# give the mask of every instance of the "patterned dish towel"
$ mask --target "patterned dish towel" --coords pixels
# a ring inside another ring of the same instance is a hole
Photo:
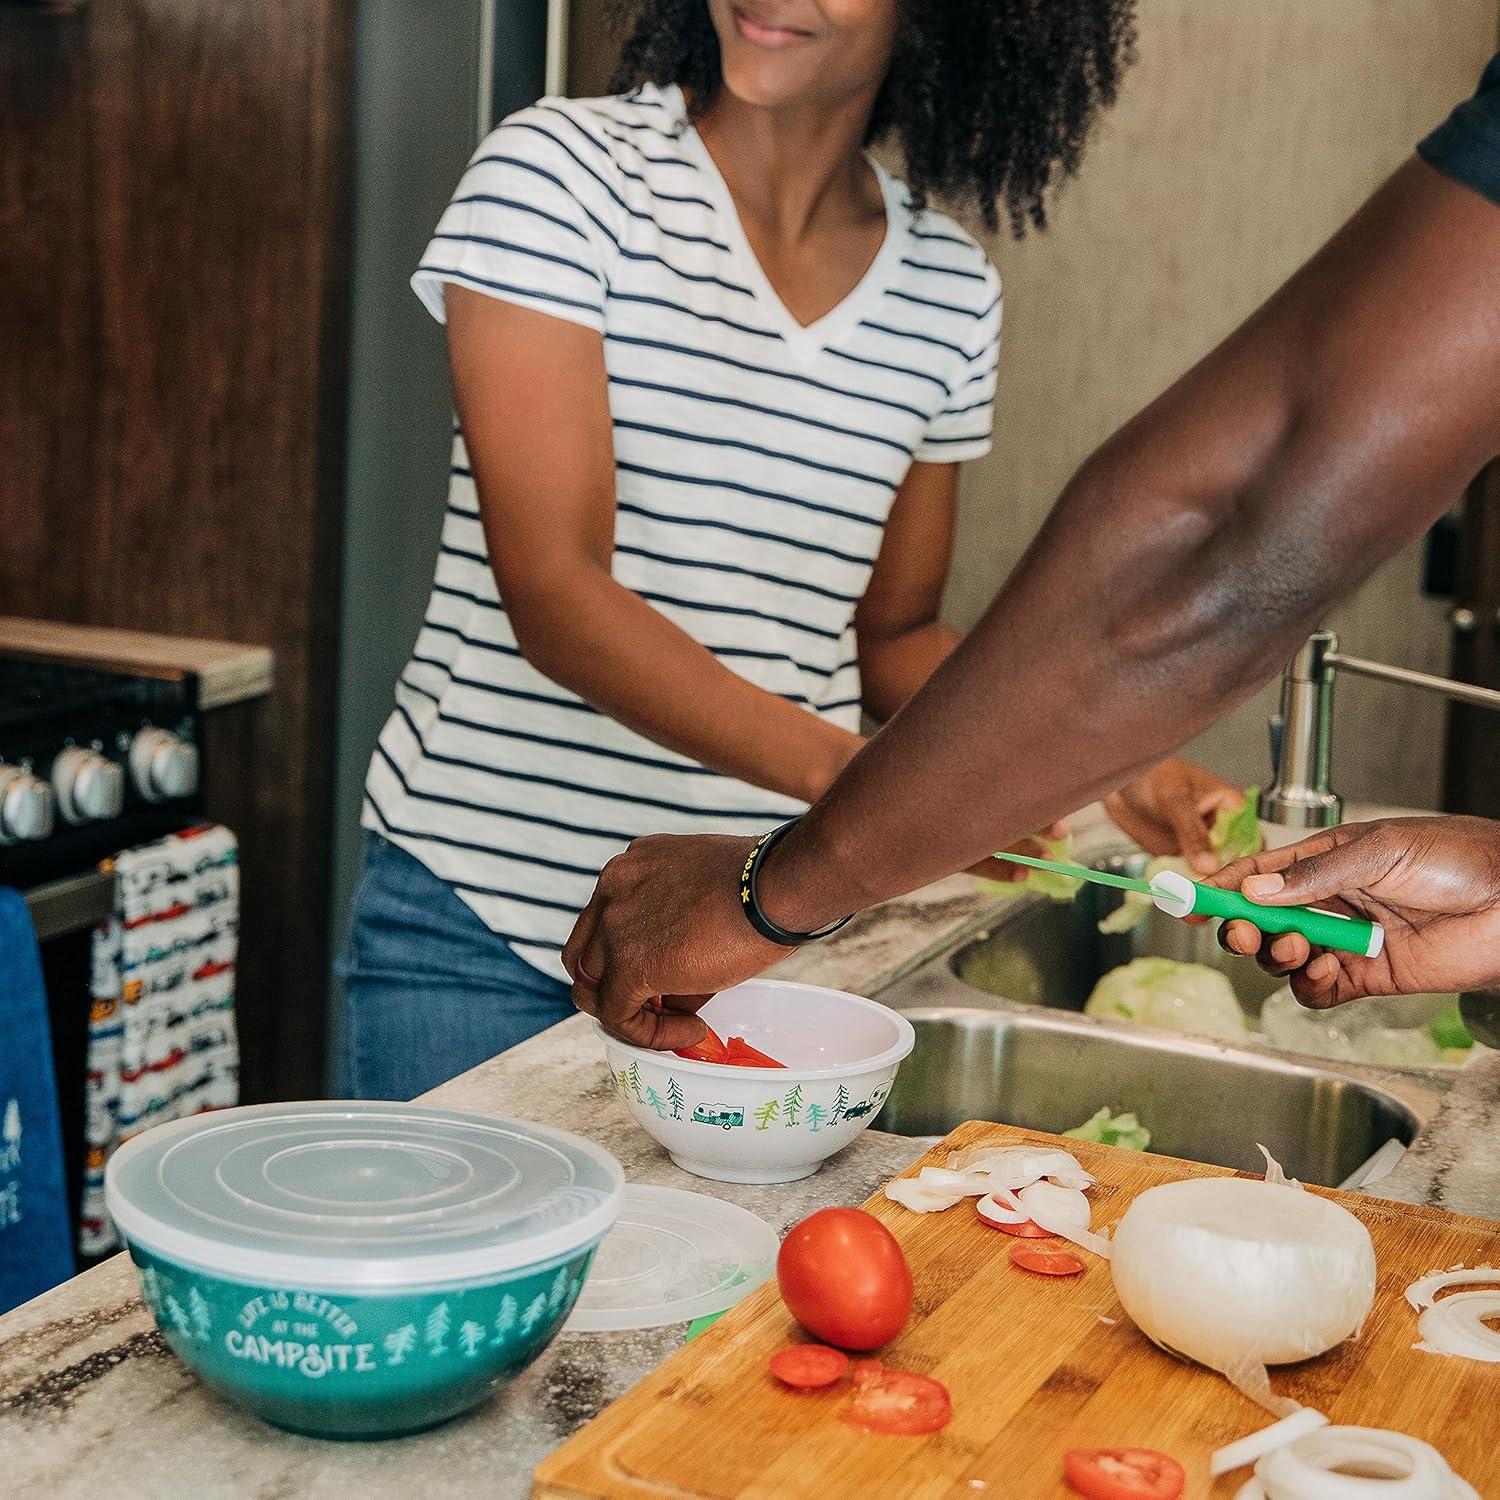
[[[232,1106],[238,1101],[238,1051],[234,1013],[239,904],[238,850],[234,834],[220,825],[206,825],[121,853],[112,861],[117,880],[116,911],[93,935],[91,1016],[86,1078],[86,1158],[79,1245],[82,1254],[95,1257],[118,1247],[119,1239],[104,1210],[104,1168],[116,1146],[151,1126],[202,1111]]]

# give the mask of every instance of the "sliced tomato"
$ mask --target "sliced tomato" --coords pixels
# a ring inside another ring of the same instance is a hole
[[[1055,1237],[1051,1232],[1042,1228],[1033,1221],[1027,1220],[1015,1225],[995,1223],[981,1215],[977,1215],[980,1222],[989,1228],[995,1229],[1012,1237],[1038,1239],[1051,1239]]]
[[[1085,1270],[1085,1263],[1076,1256],[1058,1248],[1025,1244],[1018,1244],[1011,1247],[1009,1257],[1011,1263],[1025,1270],[1039,1274],[1053,1276],[1068,1276],[1078,1274]]]
[[[725,1043],[710,1026],[704,1039],[692,1047],[676,1049],[676,1054],[684,1059],[701,1061],[711,1063],[723,1063],[728,1061],[728,1050]]]
[[[771,1374],[785,1385],[800,1389],[811,1389],[825,1387],[836,1382],[848,1371],[850,1363],[847,1355],[826,1345],[812,1344],[786,1346],[770,1358],[769,1367]]]
[[[861,1359],[853,1362],[849,1372],[856,1389],[863,1389],[870,1385],[879,1381],[886,1371],[883,1362],[877,1359]]]
[[[1066,1453],[1064,1459],[1064,1477],[1070,1489],[1090,1500],[1174,1500],[1181,1495],[1185,1484],[1185,1474],[1181,1465],[1169,1456],[1153,1450],[1128,1449],[1073,1450]]]
[[[878,1377],[857,1386],[852,1402],[841,1414],[841,1420],[851,1426],[879,1433],[898,1435],[923,1435],[941,1430],[951,1420],[952,1410],[950,1393],[940,1382],[919,1374],[883,1368]]]
[[[769,1056],[746,1042],[743,1037],[733,1036],[728,1039],[726,1061],[729,1065],[776,1069],[784,1069],[786,1065]]]

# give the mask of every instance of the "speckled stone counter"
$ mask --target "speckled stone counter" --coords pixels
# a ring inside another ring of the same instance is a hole
[[[610,1335],[563,1336],[499,1398],[436,1431],[394,1442],[339,1444],[292,1436],[266,1426],[208,1393],[162,1343],[137,1296],[133,1272],[122,1255],[0,1319],[0,1494],[10,1497],[100,1496],[289,1497],[528,1495],[531,1470],[539,1459],[682,1344],[683,1327]],[[617,1154],[631,1182],[664,1184],[716,1195],[755,1211],[780,1232],[821,1205],[858,1203],[919,1155],[926,1142],[868,1131],[812,1179],[774,1187],[710,1183],[682,1173],[631,1123],[615,1095],[588,1022],[579,1016],[428,1095],[430,1102],[554,1123],[593,1138]],[[1382,1196],[1500,1217],[1500,1054],[1466,1068],[1395,1172],[1379,1184]],[[783,976],[866,992],[910,970],[956,936],[983,926],[995,903],[964,878],[954,878],[859,917],[830,943],[798,953],[777,971]]]
[[[0,1319],[0,1493],[9,1499],[78,1496],[309,1497],[449,1495],[525,1496],[538,1460],[683,1343],[682,1326],[620,1334],[563,1336],[498,1399],[446,1426],[413,1438],[381,1443],[333,1443],[275,1431],[208,1392],[165,1346],[139,1300],[133,1269],[118,1256]],[[664,1184],[719,1196],[751,1209],[781,1233],[818,1206],[859,1203],[921,1152],[924,1142],[868,1131],[811,1179],[781,1186],[740,1186],[703,1181],[681,1172],[630,1120],[616,1096],[589,1022],[580,1016],[433,1092],[427,1101],[555,1124],[591,1137],[615,1152],[632,1182]]]

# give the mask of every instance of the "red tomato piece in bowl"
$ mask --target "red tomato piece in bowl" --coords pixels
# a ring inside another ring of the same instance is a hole
[[[727,1055],[724,1060],[729,1065],[774,1069],[785,1069],[786,1065],[771,1057],[748,1043],[743,1037],[731,1036],[727,1044]]]
[[[708,1026],[705,1038],[691,1047],[677,1049],[675,1054],[685,1059],[714,1063],[724,1063],[729,1061],[728,1049],[724,1041],[716,1034],[712,1028]]]

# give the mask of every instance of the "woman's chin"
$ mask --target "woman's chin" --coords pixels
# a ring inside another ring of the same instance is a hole
[[[816,92],[812,80],[799,76],[800,71],[766,61],[752,58],[736,59],[725,56],[722,70],[723,88],[741,104],[764,109],[781,109],[807,101]]]

